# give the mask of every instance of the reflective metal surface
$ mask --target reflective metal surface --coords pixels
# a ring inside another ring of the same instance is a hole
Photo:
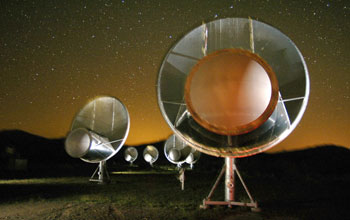
[[[274,27],[258,21],[242,18],[227,18],[210,22],[197,27],[186,35],[170,49],[163,62],[159,72],[157,87],[158,102],[163,116],[175,134],[200,151],[211,155],[225,157],[244,157],[264,151],[276,145],[288,136],[300,121],[306,107],[309,95],[309,80],[307,68],[302,55],[294,44],[289,38]],[[185,85],[188,75],[199,60],[211,53],[228,48],[238,48],[251,51],[267,62],[274,72],[278,81],[279,92],[277,105],[271,115],[261,126],[245,134],[233,135],[224,135],[213,132],[203,127],[195,121],[188,110],[185,100]]]
[[[75,117],[72,124],[71,131],[68,135],[65,142],[65,148],[68,154],[74,157],[78,157],[87,162],[96,163],[102,161],[107,160],[116,154],[121,148],[126,140],[129,131],[130,121],[128,112],[126,108],[119,100],[112,97],[99,97],[86,104]]]
[[[138,156],[138,152],[136,148],[134,147],[129,147],[125,149],[124,154],[124,159],[128,162],[132,163],[136,160]]]
[[[144,160],[149,163],[150,163],[151,167],[152,166],[154,162],[158,159],[159,155],[159,153],[156,147],[152,146],[153,145],[149,145],[144,149],[143,154]]]
[[[92,143],[92,137],[89,132],[89,131],[83,128],[78,128],[68,134],[68,135],[65,142],[65,149],[68,154],[72,157],[77,158],[79,158],[85,155],[88,151]]]
[[[71,156],[75,158],[87,157],[104,158],[108,157],[109,155],[113,154],[114,150],[113,146],[109,142],[108,138],[102,137],[96,134],[95,133],[84,128],[77,128],[70,132],[66,139],[65,148],[67,153]]]
[[[192,165],[196,163],[200,157],[201,153],[187,144],[180,138],[179,138],[175,135],[171,135],[167,140],[164,145],[164,153],[167,159],[172,163],[180,166],[184,163],[188,163],[188,164]]]

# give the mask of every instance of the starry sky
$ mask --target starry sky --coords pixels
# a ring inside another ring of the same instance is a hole
[[[296,149],[323,144],[333,144],[350,147],[350,52],[350,2],[346,0],[331,1],[319,0],[304,1],[270,0],[229,1],[225,0],[148,0],[90,1],[66,0],[55,1],[39,0],[12,0],[0,2],[0,130],[11,129],[18,129],[49,138],[63,138],[68,132],[75,114],[90,100],[99,95],[110,95],[118,98],[127,106],[131,119],[131,126],[127,144],[132,145],[147,143],[166,139],[171,133],[158,108],[155,84],[160,66],[168,50],[189,31],[205,22],[228,17],[250,17],[274,26],[292,39],[304,56],[309,70],[311,85],[311,92],[308,106],[302,121],[291,135],[271,151]]]

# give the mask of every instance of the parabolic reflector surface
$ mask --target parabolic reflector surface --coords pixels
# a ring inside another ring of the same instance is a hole
[[[158,102],[163,116],[176,135],[198,150],[211,155],[225,157],[244,157],[264,151],[276,145],[288,136],[300,121],[307,104],[309,93],[309,80],[307,68],[302,55],[293,42],[284,34],[270,25],[254,20],[243,18],[226,18],[204,24],[192,30],[176,43],[169,51],[164,59],[159,72],[157,86]],[[230,53],[230,51],[242,51],[248,55],[243,58],[235,57],[238,53]],[[239,86],[233,85],[235,81],[231,78],[236,78]],[[205,65],[211,60],[215,65]],[[232,61],[242,65],[232,66]],[[242,74],[234,75],[238,72],[249,72]],[[222,83],[214,83],[218,80]],[[241,90],[242,94],[236,93]]]

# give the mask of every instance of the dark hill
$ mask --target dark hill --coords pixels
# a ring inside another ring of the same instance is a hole
[[[238,163],[240,168],[248,171],[253,174],[264,173],[273,173],[278,176],[287,175],[285,174],[296,175],[300,174],[307,175],[335,175],[347,173],[350,173],[350,150],[346,148],[332,145],[327,145],[325,146],[320,146],[303,150],[270,154],[263,153],[250,157],[238,159]]]
[[[237,159],[237,164],[239,168],[245,175],[252,176],[257,176],[272,175],[276,177],[288,175],[294,176],[299,174],[306,175],[339,175],[349,173],[350,161],[350,150],[343,147],[328,145],[330,146],[321,146],[298,151],[277,153],[273,154],[262,153],[251,157]],[[59,173],[58,170],[62,170],[63,173],[67,174],[66,170],[70,170],[71,175],[76,175],[74,171],[78,165],[80,171],[87,167],[89,173],[95,169],[96,164],[91,164],[69,157],[64,150],[64,138],[60,139],[48,139],[25,132],[17,130],[0,131],[0,170],[14,170],[14,164],[16,160],[21,161],[25,160],[27,164],[24,170],[29,171],[39,170],[41,172],[47,170],[42,174],[51,174],[55,169],[55,173]],[[224,158],[217,158],[202,154],[200,159],[194,167],[195,171],[204,172],[218,172],[224,162]],[[128,146],[124,146],[109,162],[111,168],[122,169],[128,165],[123,158],[124,149]],[[155,165],[172,165],[165,158],[163,149],[164,141],[150,144],[157,148],[159,152],[159,158]],[[142,153],[146,145],[134,146],[138,149],[139,157],[134,163],[141,168],[149,168],[149,165],[142,159]]]
[[[5,177],[19,174],[34,175],[34,176],[57,171],[67,164],[74,164],[80,161],[72,158],[67,155],[64,149],[64,139],[48,139],[18,130],[8,130],[0,132],[0,176]]]
[[[64,145],[64,139],[48,139],[28,133],[23,131],[15,130],[8,130],[0,132],[0,151],[2,156],[8,157],[12,157],[26,159],[37,160],[37,162],[62,162],[69,161],[69,158],[65,152],[63,147]]]

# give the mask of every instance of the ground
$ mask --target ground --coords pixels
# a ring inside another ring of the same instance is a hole
[[[0,191],[1,195],[0,204],[0,219],[58,219],[62,220],[75,219],[119,219],[123,220],[134,219],[218,219],[226,220],[231,219],[246,219],[250,220],[265,219],[344,219],[350,216],[348,212],[350,207],[349,200],[350,193],[347,187],[350,183],[348,175],[334,178],[315,176],[303,177],[279,176],[269,174],[258,176],[250,176],[242,172],[248,186],[254,198],[258,201],[262,212],[253,212],[248,208],[242,208],[212,207],[205,210],[198,208],[207,195],[219,172],[186,171],[185,191],[181,190],[180,183],[176,177],[177,172],[173,170],[159,173],[153,172],[138,174],[111,174],[111,184],[103,185],[89,182],[87,176],[77,177],[36,178],[24,179],[0,180]],[[241,186],[237,182],[237,200],[248,202],[249,200],[245,195]],[[221,183],[213,199],[223,200],[223,186]]]
[[[148,164],[131,167],[124,163],[114,164],[109,161],[109,170],[119,172],[111,172],[111,184],[99,184],[88,181],[97,165],[84,163],[76,165],[68,164],[60,168],[55,163],[45,166],[41,163],[22,173],[0,172],[0,220],[5,219],[15,220],[20,219],[55,219],[59,220],[80,219],[92,220],[113,219],[123,220],[134,219],[163,219],[172,220],[219,219],[223,220],[236,219],[259,220],[263,219],[274,220],[317,219],[350,219],[350,170],[350,151],[344,148],[325,147],[304,151],[271,155],[263,154],[247,158],[237,159],[237,166],[254,199],[258,202],[261,212],[253,212],[247,207],[211,207],[204,210],[199,208],[215,181],[223,164],[223,159],[203,156],[195,166],[193,170],[187,170],[185,174],[185,189],[181,191],[181,185],[178,179],[178,171],[165,160],[161,166],[156,165],[151,169]],[[236,200],[242,202],[250,202],[240,182],[236,180]],[[222,180],[211,200],[222,201],[224,197],[224,186]]]

